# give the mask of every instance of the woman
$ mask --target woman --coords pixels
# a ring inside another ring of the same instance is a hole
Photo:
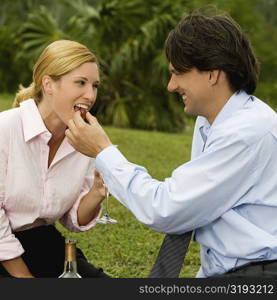
[[[94,165],[94,160],[75,151],[69,144],[65,135],[67,123],[72,117],[75,111],[80,110],[82,115],[92,107],[96,99],[99,82],[99,72],[96,58],[85,46],[73,41],[61,40],[52,43],[45,49],[38,59],[33,70],[33,82],[28,88],[20,90],[15,99],[14,104],[16,108],[0,113],[0,263],[0,276],[22,277],[57,277],[63,272],[64,256],[64,239],[54,225],[58,219],[68,230],[75,232],[88,230],[93,227],[100,212],[100,203],[104,199],[105,191],[101,177],[97,171],[93,171]],[[78,273],[83,277],[108,277],[101,269],[97,269],[87,262],[79,248],[77,254]]]

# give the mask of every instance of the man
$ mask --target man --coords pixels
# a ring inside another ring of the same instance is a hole
[[[186,113],[197,116],[193,140],[191,160],[174,170],[171,177],[162,182],[151,178],[146,169],[129,162],[112,143],[94,117],[87,113],[88,124],[76,113],[73,120],[69,122],[66,134],[73,146],[79,151],[91,157],[96,157],[96,167],[102,174],[109,191],[136,216],[139,221],[160,232],[179,234],[193,230],[195,241],[201,245],[201,267],[196,277],[227,276],[277,276],[277,270],[277,143],[277,122],[276,113],[266,104],[252,95],[256,88],[258,73],[258,65],[248,40],[239,27],[230,17],[222,16],[208,17],[197,13],[183,19],[169,35],[166,41],[166,53],[172,75],[167,87],[169,91],[179,93],[183,100]]]

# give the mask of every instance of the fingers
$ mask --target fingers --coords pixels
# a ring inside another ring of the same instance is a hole
[[[65,134],[70,140],[73,139],[73,136],[70,130],[68,129],[66,129],[65,132]]]
[[[104,182],[102,177],[100,173],[95,168],[94,171],[94,185],[98,188],[104,188],[105,192],[105,194],[106,194],[108,190],[107,189]]]
[[[75,145],[77,141],[76,142],[76,138],[78,138],[78,129],[77,129],[73,120],[70,120],[68,123],[68,129],[66,129],[65,134],[67,136],[69,144],[75,148],[74,145]]]
[[[73,120],[76,127],[82,127],[87,125],[87,124],[81,116],[80,111],[78,111],[74,113]],[[86,118],[90,125],[99,125],[97,119],[88,112],[86,114]]]
[[[90,125],[94,125],[98,124],[98,123],[97,119],[88,112],[86,114],[86,118],[90,124]]]
[[[86,124],[82,117],[81,118],[81,114],[80,111],[76,111],[73,116],[73,120],[77,128],[78,127],[83,127],[85,124],[86,126]]]
[[[74,140],[74,137],[77,137],[79,133],[78,127],[79,128],[81,128],[87,124],[83,121],[83,119],[80,114],[80,111],[76,111],[73,116],[73,119],[69,120],[67,126],[68,124],[68,129],[67,129],[65,134],[69,139]]]
[[[101,178],[102,178],[99,172],[95,169],[94,170],[94,178],[100,179]]]
[[[99,182],[100,180],[103,185],[104,183],[103,179],[100,173],[97,169],[94,169],[94,178],[99,180]]]
[[[100,178],[101,178],[101,176],[98,170],[96,169],[94,169],[94,173],[95,177]]]
[[[72,133],[71,129],[66,129],[65,134],[67,137],[68,139],[68,141],[72,146],[75,140],[74,135]]]

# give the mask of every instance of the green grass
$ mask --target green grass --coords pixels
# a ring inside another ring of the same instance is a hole
[[[0,111],[6,110],[11,108],[12,103],[14,98],[14,95],[8,94],[0,94]]]
[[[97,224],[94,228],[87,232],[77,233],[70,233],[57,222],[57,228],[67,237],[75,237],[78,241],[78,245],[84,252],[90,261],[95,265],[104,269],[107,273],[113,277],[122,278],[141,278],[148,277],[150,271],[153,265],[164,235],[154,231],[137,221],[135,217],[122,205],[112,197],[109,202],[110,212],[112,217],[118,220],[118,224],[114,225],[103,225]],[[150,174],[154,177],[160,180],[170,176],[172,171],[178,166],[184,162],[189,160],[191,144],[192,126],[190,126],[188,132],[180,134],[172,134],[166,133],[105,127],[106,130],[114,144],[117,144],[124,155],[132,162],[142,165],[147,168]],[[199,249],[197,243],[191,242],[189,249],[180,277],[194,277],[199,267]],[[0,95],[0,111],[9,108],[13,97],[6,95]]]

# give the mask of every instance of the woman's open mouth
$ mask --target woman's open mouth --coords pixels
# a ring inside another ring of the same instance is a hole
[[[86,114],[89,110],[89,106],[84,104],[78,104],[74,106],[74,111],[77,112],[75,111],[80,111],[81,116],[84,120],[86,116]]]

